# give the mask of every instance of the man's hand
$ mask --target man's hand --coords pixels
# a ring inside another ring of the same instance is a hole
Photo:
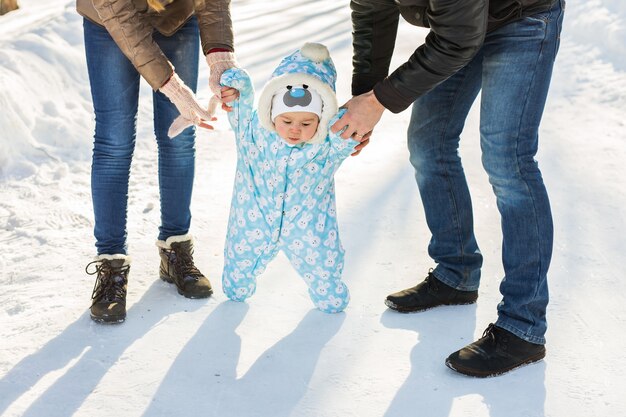
[[[375,96],[372,90],[368,92],[354,97],[344,104],[342,107],[347,109],[344,115],[331,126],[331,130],[334,134],[344,129],[340,136],[345,139],[352,137],[359,142],[363,142],[367,139],[368,140],[374,128],[379,121],[385,109]]]
[[[355,146],[354,151],[351,155],[352,156],[357,156],[364,148],[366,146],[370,143],[370,138],[373,132],[371,131],[364,135],[363,135],[362,139],[359,144]],[[355,140],[359,140],[357,139],[355,138]]]

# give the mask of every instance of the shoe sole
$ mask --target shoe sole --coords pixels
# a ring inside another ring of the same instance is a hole
[[[173,280],[166,276],[160,275],[160,279],[170,284],[172,284],[176,286],[178,294],[179,294],[189,299],[198,299],[209,298],[213,293],[212,289],[206,293],[202,294],[194,295],[190,295],[183,292],[176,284]]]
[[[95,322],[101,324],[117,324],[121,323],[125,321],[126,316],[108,317],[100,317],[92,315],[90,315],[91,319]]]
[[[433,309],[438,307],[445,306],[470,305],[476,303],[476,300],[464,302],[456,303],[444,303],[434,306],[427,307],[423,308],[410,308],[401,306],[394,303],[390,300],[386,299],[384,303],[390,309],[403,314],[414,313],[421,312]]]
[[[213,291],[211,291],[205,294],[195,295],[190,295],[186,294],[179,289],[178,288],[178,293],[186,298],[191,299],[202,299],[209,298],[213,293]]]
[[[466,376],[478,378],[487,378],[499,376],[522,367],[536,363],[544,359],[545,357],[545,352],[528,359],[525,361],[510,367],[497,371],[492,371],[482,372],[460,366],[456,366],[446,359],[445,365],[452,370]]]

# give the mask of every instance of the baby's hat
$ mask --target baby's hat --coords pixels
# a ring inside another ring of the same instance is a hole
[[[275,122],[276,117],[283,113],[292,112],[309,112],[317,115],[321,119],[323,107],[321,96],[316,91],[305,84],[301,85],[289,85],[277,91],[272,98],[271,111],[271,121]]]
[[[258,107],[258,115],[261,125],[269,131],[275,131],[273,120],[278,114],[291,111],[306,111],[318,114],[320,118],[318,130],[309,143],[318,143],[324,140],[327,134],[328,122],[337,113],[338,107],[335,91],[336,71],[328,50],[324,45],[317,43],[305,43],[302,47],[283,59],[261,92]]]

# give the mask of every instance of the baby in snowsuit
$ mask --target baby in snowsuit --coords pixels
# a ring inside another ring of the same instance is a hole
[[[326,46],[308,43],[283,59],[264,88],[259,99],[258,111],[253,109],[254,93],[250,78],[244,70],[235,68],[225,71],[221,78],[222,85],[238,89],[241,97],[234,102],[232,111],[228,113],[229,121],[235,133],[237,145],[237,166],[225,248],[225,259],[222,280],[224,293],[232,300],[243,301],[254,294],[256,287],[256,277],[263,272],[270,261],[282,250],[307,284],[310,297],[317,308],[324,312],[334,313],[343,311],[349,302],[349,290],[341,278],[344,261],[344,251],[339,238],[333,177],[340,164],[351,154],[358,143],[352,139],[344,140],[327,128],[339,117],[335,93],[336,71]]]

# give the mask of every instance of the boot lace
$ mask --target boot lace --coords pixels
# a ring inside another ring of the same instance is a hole
[[[195,265],[193,259],[193,252],[179,246],[175,247],[172,244],[172,249],[166,250],[171,260],[173,254],[174,267],[181,277],[191,276],[197,279],[203,276],[199,270]]]
[[[495,324],[490,323],[483,333],[482,338],[486,338],[493,346],[499,346],[501,349],[506,350],[508,349],[508,345],[509,339],[506,335],[501,333],[499,334],[497,333]]]
[[[487,338],[493,342],[495,342],[496,341],[496,337],[494,331],[495,325],[492,323],[490,323],[483,333],[482,337],[485,338]]]
[[[118,268],[114,268],[108,259],[92,261],[86,266],[85,271],[88,275],[97,275],[92,294],[92,306],[96,303],[102,300],[113,301],[124,300],[126,293],[124,286],[127,279],[126,277],[131,265],[126,265]],[[122,277],[122,280],[116,280],[112,278],[117,275]],[[90,272],[89,268],[94,264],[94,270]]]
[[[432,275],[433,268],[429,269],[428,275],[425,280],[428,284],[428,288],[429,292],[433,293],[437,293],[439,291],[439,287],[437,283],[437,279]]]

